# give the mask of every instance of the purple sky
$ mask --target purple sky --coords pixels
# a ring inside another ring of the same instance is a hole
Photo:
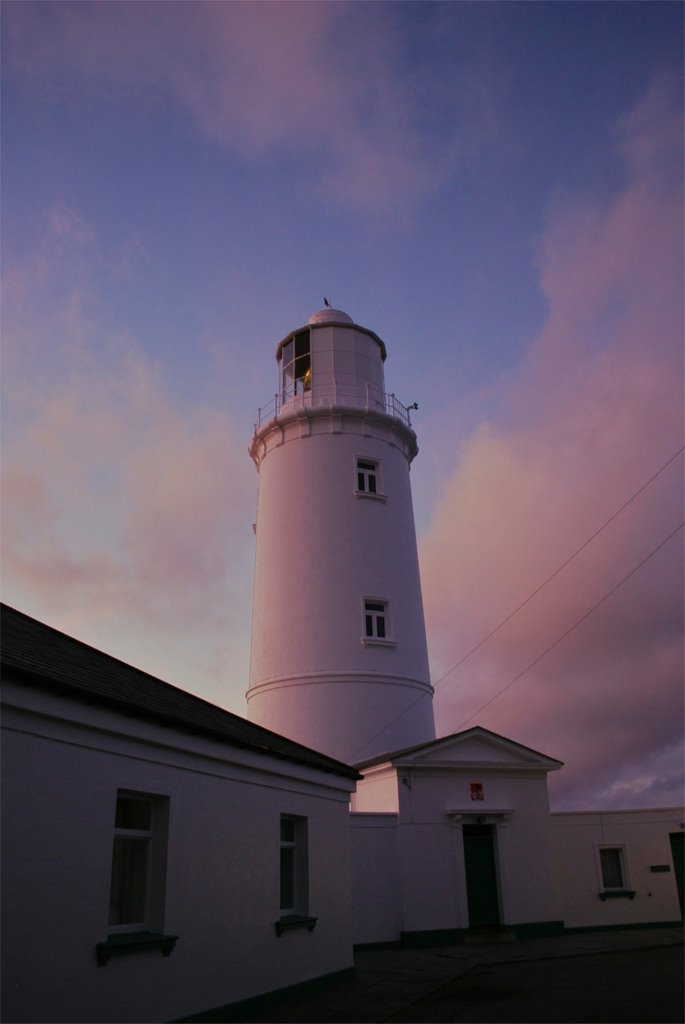
[[[421,450],[412,472],[438,732],[478,723],[567,762],[550,784],[555,807],[667,805],[682,800],[683,586],[682,529],[654,552],[683,521],[683,458],[680,454],[544,589],[459,667],[449,671],[583,544],[682,446],[683,8],[676,3],[281,3],[14,3],[2,5],[3,520],[3,599],[32,615],[241,714],[247,685],[256,473],[246,453],[257,409],[275,390],[274,346],[322,305],[324,295],[387,342],[386,385],[406,404],[419,403],[414,419]]]

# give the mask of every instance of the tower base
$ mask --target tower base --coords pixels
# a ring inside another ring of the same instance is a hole
[[[249,720],[346,763],[355,764],[383,754],[432,740],[435,736],[431,687],[420,681],[397,677],[343,674],[323,679],[319,676],[277,679],[252,687],[247,694]]]

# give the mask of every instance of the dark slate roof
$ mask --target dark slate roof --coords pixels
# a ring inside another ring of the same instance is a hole
[[[559,767],[563,767],[563,762],[559,761],[509,738],[480,726],[473,727],[418,744],[384,753],[361,762],[356,763],[356,767],[361,770],[377,765],[383,764],[434,746],[442,745],[447,741],[475,733],[494,738],[517,748],[521,751],[555,764]]]
[[[125,663],[3,604],[0,608],[1,638],[0,658],[4,669],[9,670],[24,682],[59,691],[62,695],[108,706],[123,712],[154,720],[159,724],[206,736],[244,748],[327,772],[354,779],[360,778],[358,772],[351,767],[261,727]]]

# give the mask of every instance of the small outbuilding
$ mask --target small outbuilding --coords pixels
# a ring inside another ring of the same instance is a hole
[[[3,730],[2,925],[3,1019],[14,1022],[140,1022],[178,1019],[302,983],[351,971],[353,959],[348,804],[358,776],[356,770],[227,712],[4,606],[2,610]]]
[[[683,917],[683,840],[685,825],[683,808],[549,813],[547,774],[562,767],[561,762],[478,726],[440,739],[390,753],[357,766],[363,776],[352,799],[354,937],[357,944],[397,941],[412,944],[479,940],[502,940],[557,933],[565,929],[606,928],[677,924]]]
[[[356,943],[387,941],[423,942],[454,940],[475,929],[509,930],[516,935],[557,931],[563,927],[553,879],[552,839],[546,774],[563,766],[558,761],[480,727],[395,752],[357,766],[364,776],[352,800],[352,820]]]

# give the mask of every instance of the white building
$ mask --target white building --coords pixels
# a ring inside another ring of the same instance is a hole
[[[481,728],[435,739],[408,468],[418,449],[407,409],[383,389],[384,342],[341,312],[326,309],[278,345],[279,389],[274,406],[260,416],[250,449],[260,478],[249,711],[252,722],[239,718],[13,611],[2,608],[3,732],[2,924],[3,1020],[12,1022],[176,1020],[351,971],[354,943],[461,941],[480,930],[511,938],[575,928],[677,923],[682,919],[684,810],[550,814],[546,774],[563,768],[559,761]]]
[[[612,927],[678,920],[683,918],[683,877],[685,818],[682,807],[656,809],[552,813],[552,855],[555,866],[558,904],[566,928]]]
[[[2,613],[3,716],[2,769],[2,1013],[7,1022],[171,1021],[327,975],[339,976],[353,967],[348,806],[356,771],[217,708],[3,606]]]
[[[360,943],[387,941],[419,942],[455,940],[473,928],[515,931],[519,934],[558,932],[562,927],[555,893],[547,773],[561,768],[561,763],[478,727],[360,765],[363,777],[352,800],[355,938]],[[380,889],[371,866],[378,857],[378,844],[384,845],[383,863],[391,866]]]
[[[396,941],[414,945],[466,940],[474,933],[496,939],[557,934],[568,928],[609,928],[678,922],[683,917],[683,808],[550,814],[547,789],[547,773],[563,768],[561,763],[479,727],[358,765],[363,775],[351,802],[354,932],[356,944]]]

